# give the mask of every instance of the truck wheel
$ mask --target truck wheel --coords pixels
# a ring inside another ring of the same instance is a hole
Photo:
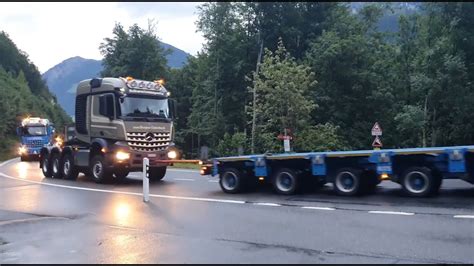
[[[441,176],[433,174],[433,171],[427,167],[412,167],[407,169],[402,176],[401,183],[404,193],[410,196],[419,197],[426,197],[434,194],[438,191],[441,184]]]
[[[77,169],[74,164],[74,159],[72,154],[68,153],[63,158],[62,163],[62,167],[64,178],[69,180],[73,180],[77,179],[79,173]]]
[[[61,168],[62,164],[61,163],[60,156],[58,153],[54,153],[51,157],[51,169],[53,178],[57,179],[61,179],[63,173]]]
[[[275,191],[279,194],[287,195],[291,195],[296,193],[300,186],[300,179],[293,169],[286,168],[282,168],[278,170],[277,170],[273,178],[273,186]]]
[[[361,191],[361,181],[362,171],[358,169],[352,168],[343,168],[338,170],[334,179],[334,188],[337,194],[345,196],[351,196],[359,194]]]
[[[110,180],[112,175],[112,173],[107,170],[105,164],[105,159],[102,155],[97,155],[92,158],[91,165],[92,179],[97,183],[105,183],[105,182]]]
[[[129,172],[129,170],[125,169],[119,169],[114,172],[115,177],[119,180],[123,180],[124,179],[128,176]]]
[[[152,181],[159,181],[163,179],[166,173],[167,166],[164,167],[156,167],[150,168],[149,173],[149,179]]]
[[[243,174],[238,170],[234,168],[225,168],[219,176],[220,178],[219,183],[222,190],[226,193],[235,194],[241,192],[241,191],[243,187]]]
[[[43,174],[46,178],[48,178],[52,177],[51,166],[50,161],[48,155],[47,156],[46,154],[41,157],[42,162],[41,163],[42,167],[41,167]]]

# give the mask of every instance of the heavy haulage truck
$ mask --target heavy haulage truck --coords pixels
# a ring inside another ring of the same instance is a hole
[[[47,119],[38,117],[28,117],[23,119],[20,126],[17,129],[17,134],[20,138],[20,146],[18,150],[18,154],[20,155],[21,161],[27,161],[31,159],[38,159],[42,147],[51,144],[53,141],[53,135],[55,131],[53,124]]]
[[[151,81],[138,80],[131,77],[121,78],[107,78],[95,78],[82,81],[78,85],[76,90],[75,113],[75,125],[65,130],[65,141],[43,147],[40,152],[40,167],[45,177],[76,179],[79,173],[82,172],[100,184],[113,179],[124,179],[131,171],[142,171],[142,162],[145,157],[149,158],[150,164],[149,180],[161,180],[165,175],[167,167],[171,161],[179,158],[179,151],[173,144],[174,135],[173,120],[176,113],[176,106],[175,101],[169,98],[170,94],[163,85],[163,80]]]
[[[405,194],[417,197],[422,197],[434,195],[438,192],[443,179],[461,179],[474,185],[474,146],[453,146],[446,147],[368,150],[353,151],[265,154],[215,158],[201,167],[201,175],[219,176],[221,189],[227,193],[239,193],[249,186],[259,182],[270,183],[277,193],[288,195],[296,193],[303,188],[320,186],[326,183],[332,183],[336,194],[349,196],[372,192],[382,180],[390,180],[400,184]]]

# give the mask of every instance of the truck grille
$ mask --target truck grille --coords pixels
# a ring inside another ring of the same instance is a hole
[[[164,132],[153,133],[143,132],[128,132],[127,135],[127,142],[130,147],[134,150],[139,151],[149,152],[160,151],[165,150],[169,145],[171,140],[170,133]]]
[[[27,141],[25,145],[28,148],[36,148],[43,147],[43,141],[41,140],[34,140],[30,141]]]

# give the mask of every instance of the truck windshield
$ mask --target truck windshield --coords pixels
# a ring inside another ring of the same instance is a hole
[[[147,98],[132,96],[128,96],[120,99],[120,105],[119,116],[124,117],[150,117],[169,118],[168,100],[166,99]]]
[[[32,126],[28,127],[23,127],[23,135],[34,135],[32,136],[46,135],[46,127],[40,126]]]

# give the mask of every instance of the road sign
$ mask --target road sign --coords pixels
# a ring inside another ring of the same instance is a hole
[[[379,148],[383,146],[383,145],[381,141],[377,135],[374,141],[373,140],[372,146],[375,148]]]
[[[378,123],[379,122],[376,122],[373,127],[371,131],[372,132],[372,136],[381,136],[382,134],[382,129]]]

